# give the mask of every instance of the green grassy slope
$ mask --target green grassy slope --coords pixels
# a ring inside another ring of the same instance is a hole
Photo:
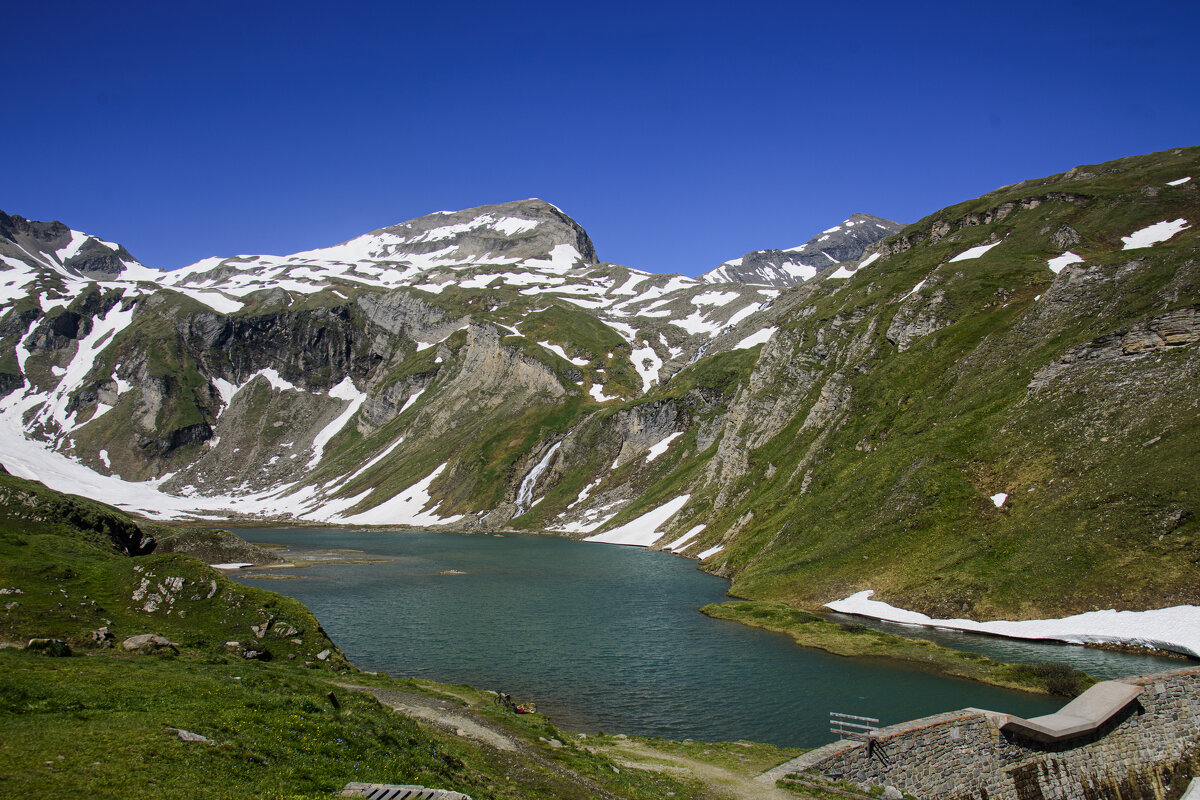
[[[1200,150],[1191,148],[1118,161],[1008,187],[937,213],[884,242],[885,256],[847,281],[828,281],[795,302],[727,409],[746,418],[739,431],[750,442],[756,424],[786,405],[777,434],[746,448],[746,467],[722,485],[686,478],[687,463],[647,488],[646,496],[663,496],[687,484],[708,527],[693,548],[726,544],[709,566],[732,578],[734,595],[811,607],[868,587],[890,602],[940,615],[985,617],[1059,615],[1105,607],[1142,608],[1200,601],[1200,524],[1196,477],[1200,471],[1200,352],[1195,314],[1200,308],[1200,189],[1194,181],[1171,187],[1167,182],[1200,172]],[[1122,237],[1156,222],[1187,219],[1190,227],[1150,249],[1123,250]],[[1055,275],[1046,263],[1068,249],[1085,260]],[[951,261],[970,247],[1000,242],[977,260]],[[988,497],[1003,492],[1009,499],[998,509]]]
[[[342,655],[302,604],[277,594],[233,583],[195,558],[180,553],[132,555],[151,546],[138,521],[102,504],[54,492],[36,483],[0,473],[0,671],[0,796],[76,795],[157,798],[328,797],[350,781],[413,784],[463,791],[476,798],[693,798],[702,796],[702,784],[690,777],[621,768],[585,747],[584,741],[561,734],[541,715],[519,717],[494,705],[485,693],[359,673]],[[368,692],[348,690],[348,681],[361,689],[440,697],[470,706],[470,714],[504,733],[513,749],[498,750],[417,722],[384,706]],[[127,636],[153,632],[169,638],[176,646],[150,654],[127,653],[120,644]],[[66,640],[73,655],[58,658],[20,645],[37,636]],[[180,741],[176,728],[207,737],[207,742]],[[271,661],[242,657],[251,648],[273,654]],[[106,643],[92,634],[103,627],[115,637]]]

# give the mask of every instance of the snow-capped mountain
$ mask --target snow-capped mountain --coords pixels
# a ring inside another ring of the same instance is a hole
[[[664,384],[703,352],[755,347],[767,325],[742,333],[770,307],[780,290],[739,284],[719,285],[600,262],[585,230],[557,208],[538,199],[426,215],[325,248],[288,255],[210,258],[171,273],[147,268],[120,246],[60,225],[3,216],[0,339],[12,355],[0,364],[0,418],[39,474],[65,469],[73,484],[93,480],[76,467],[115,477],[163,482],[175,500],[148,486],[96,489],[96,494],[130,493],[131,507],[169,514],[207,509],[317,518],[338,513],[342,485],[395,451],[399,442],[305,495],[305,501],[266,502],[263,493],[312,483],[297,470],[320,470],[332,443],[352,427],[366,435],[402,416],[432,411],[426,391],[454,371],[457,377],[443,391],[444,406],[421,432],[407,434],[408,450],[472,427],[463,416],[483,387],[494,387],[497,405],[572,400],[596,407],[632,400]],[[415,505],[403,519],[434,522]]]
[[[700,276],[701,280],[712,283],[738,283],[776,287],[788,287],[797,285],[839,266],[859,260],[867,247],[903,229],[901,224],[867,214],[857,213],[838,225],[821,232],[802,245],[782,250],[774,249],[753,251],[729,261]]]
[[[1132,158],[1009,186],[937,212],[890,235],[887,222],[859,215],[789,251],[756,251],[697,280],[602,262],[581,226],[546,202],[530,200],[429,215],[322,249],[288,255],[213,258],[170,274],[141,265],[122,247],[59,225],[0,216],[0,460],[12,473],[158,517],[292,519],[336,523],[549,531],[693,554],[735,581],[734,591],[818,603],[862,589],[887,585],[889,601],[930,614],[1023,613],[1032,590],[1043,612],[1075,613],[1079,575],[1088,581],[1087,603],[1200,602],[1200,581],[1188,557],[1200,517],[1193,490],[1200,325],[1197,267],[1200,148]],[[1144,581],[1110,580],[1136,566]],[[1070,558],[1070,587],[1055,569]]]

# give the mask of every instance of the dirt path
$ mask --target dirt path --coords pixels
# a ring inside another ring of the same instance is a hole
[[[499,750],[517,753],[524,758],[535,761],[544,768],[581,787],[594,797],[606,800],[622,800],[589,778],[546,756],[533,744],[515,736],[481,715],[473,713],[470,708],[460,705],[454,700],[395,690],[344,684],[340,684],[343,688],[372,694],[382,703],[403,714],[429,723],[456,735],[465,737]]]
[[[506,733],[484,723],[479,718],[452,701],[394,690],[382,689],[366,689],[384,704],[408,716],[423,720],[453,733],[491,746],[501,750],[520,751],[518,741]]]
[[[725,768],[674,753],[662,751],[640,742],[625,740],[617,744],[598,749],[621,765],[645,770],[686,772],[702,781],[710,790],[713,798],[726,798],[730,800],[796,800],[796,795],[777,788],[771,783],[756,781],[754,775],[736,772]]]

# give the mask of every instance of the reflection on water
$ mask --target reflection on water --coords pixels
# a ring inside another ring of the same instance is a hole
[[[884,725],[970,705],[1030,716],[1055,711],[1062,701],[937,676],[876,660],[853,660],[795,646],[788,637],[702,616],[698,607],[725,599],[726,581],[698,571],[694,562],[658,552],[534,536],[466,536],[445,534],[296,529],[251,529],[240,532],[251,540],[278,542],[297,549],[351,548],[389,560],[362,564],[323,564],[291,573],[297,580],[262,580],[240,573],[238,579],[292,596],[304,602],[354,663],[364,669],[507,691],[519,700],[532,700],[559,724],[570,729],[711,740],[747,739],[796,746],[815,746],[829,741],[828,713],[838,711],[880,718]]]

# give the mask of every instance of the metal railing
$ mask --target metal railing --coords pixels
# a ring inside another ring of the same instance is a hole
[[[872,740],[878,731],[879,719],[835,712],[830,712],[830,730],[840,738],[847,739]]]

